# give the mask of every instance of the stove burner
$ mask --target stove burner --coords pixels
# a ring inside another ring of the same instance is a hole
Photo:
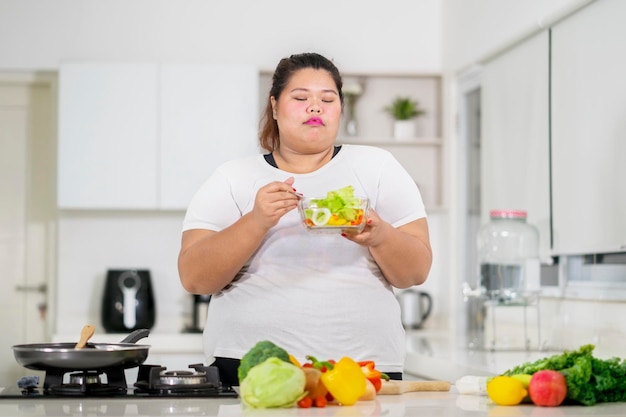
[[[70,380],[70,384],[77,385],[75,384],[81,385],[86,384],[88,385],[99,384],[101,383],[100,379],[100,375],[97,373],[89,373],[89,372],[85,374],[81,373],[74,373],[69,376]]]
[[[236,392],[230,387],[226,387],[221,384],[217,367],[211,366],[206,367],[200,364],[197,364],[188,366],[196,370],[167,371],[165,367],[150,365],[139,365],[138,379],[135,385],[135,395],[144,396],[215,397],[237,397]]]
[[[48,390],[52,395],[67,396],[108,396],[126,394],[127,388],[125,384],[123,386],[101,382],[100,375],[103,373],[99,371],[82,371],[84,372],[74,373],[69,376],[70,382],[50,386]]]
[[[106,385],[118,387],[123,390],[127,389],[125,373],[123,368],[116,367],[104,369],[70,373],[70,384],[64,383],[64,375],[73,371],[72,370],[56,369],[50,369],[46,371],[43,387],[46,392],[54,387],[69,385],[76,385],[85,386],[98,384],[103,385],[101,375],[106,376]]]
[[[130,397],[145,399],[156,397],[197,398],[237,398],[239,394],[230,386],[221,384],[217,367],[199,364],[189,365],[189,370],[168,371],[165,367],[141,364],[138,369],[137,381],[132,388],[126,384],[125,368],[119,367],[81,371],[53,368],[46,370],[43,386],[39,385],[39,377],[35,380],[25,376],[14,386],[10,386],[0,392],[0,399],[9,398],[27,399],[73,397],[119,398]]]
[[[178,371],[162,371],[160,374],[160,383],[167,385],[189,385],[202,384],[207,381],[206,372]]]

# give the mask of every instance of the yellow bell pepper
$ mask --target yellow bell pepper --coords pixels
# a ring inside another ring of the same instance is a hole
[[[324,363],[327,368],[326,372],[322,372],[321,380],[332,396],[342,405],[353,405],[366,391],[366,378],[358,363],[348,357],[344,357],[334,364]]]

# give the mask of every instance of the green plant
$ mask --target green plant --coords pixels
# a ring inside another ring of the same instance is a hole
[[[388,106],[384,107],[384,110],[392,116],[396,120],[408,120],[413,118],[418,117],[426,113],[423,109],[419,108],[419,105],[417,101],[412,100],[408,97],[398,97]]]

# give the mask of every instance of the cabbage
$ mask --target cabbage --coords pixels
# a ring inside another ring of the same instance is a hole
[[[241,382],[240,389],[240,394],[245,404],[253,408],[285,408],[293,406],[306,395],[305,388],[306,379],[305,374],[302,369],[292,364],[275,357],[271,357],[250,369],[245,379]]]

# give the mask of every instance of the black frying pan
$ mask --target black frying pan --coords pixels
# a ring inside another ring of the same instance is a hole
[[[16,359],[19,364],[29,369],[46,371],[55,369],[76,371],[91,370],[97,370],[115,367],[130,368],[140,365],[146,360],[150,346],[134,344],[139,340],[149,335],[149,329],[138,329],[131,333],[119,343],[115,344],[93,343],[88,343],[84,349],[75,349],[75,343],[28,344],[16,345],[12,347]]]

